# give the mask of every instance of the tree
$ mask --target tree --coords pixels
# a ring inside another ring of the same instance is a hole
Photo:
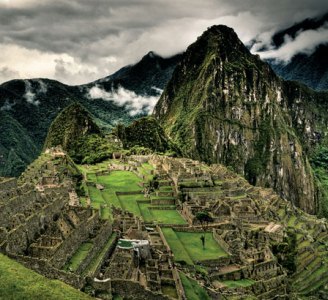
[[[212,217],[210,216],[209,212],[205,211],[201,211],[197,213],[196,214],[196,218],[200,223],[202,227],[203,231],[203,234],[200,239],[201,239],[202,243],[203,249],[205,249],[205,232],[207,231],[209,223],[211,223],[214,221]]]

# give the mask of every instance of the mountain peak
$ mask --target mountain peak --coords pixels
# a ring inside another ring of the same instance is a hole
[[[314,195],[313,176],[307,159],[297,136],[297,132],[291,127],[293,109],[288,116],[288,100],[292,103],[292,98],[283,91],[286,87],[267,64],[263,62],[256,56],[251,54],[239,39],[235,32],[227,26],[218,25],[211,27],[188,48],[155,107],[154,115],[161,123],[166,133],[181,149],[183,156],[194,158],[209,163],[221,163],[233,167],[235,171],[244,176],[254,185],[272,187],[287,199],[308,212],[315,213],[316,201]],[[296,163],[294,153],[289,144],[295,145],[295,149],[299,149]],[[305,191],[304,194],[297,192],[300,190]]]
[[[89,112],[79,103],[76,102],[63,109],[55,119],[51,125],[49,129],[44,147],[44,149],[60,145],[62,146],[64,150],[69,150],[72,146],[72,145],[79,137],[94,133],[100,133],[100,129],[94,122],[91,117]]]

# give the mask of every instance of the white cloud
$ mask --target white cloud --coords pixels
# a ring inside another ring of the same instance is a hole
[[[38,106],[40,103],[41,102],[35,99],[36,95],[32,90],[32,86],[30,82],[28,80],[24,80],[25,86],[25,92],[24,97],[28,103],[32,104],[36,106]]]
[[[112,89],[110,92],[108,92],[97,85],[93,87],[88,91],[88,98],[93,99],[100,99],[108,101],[113,101],[116,105],[121,106],[125,106],[131,116],[134,116],[138,114],[143,113],[150,114],[153,110],[154,107],[159,99],[160,95],[156,96],[146,96],[138,95],[134,92],[123,88],[123,87],[119,86],[117,90]],[[159,91],[160,89],[155,88]]]
[[[328,27],[327,25],[317,30],[309,30],[301,32],[296,36],[294,40],[293,40],[288,36],[285,37],[285,42],[280,48],[276,49],[270,49],[267,51],[261,52],[257,52],[262,59],[274,59],[278,61],[286,62],[286,63],[290,61],[295,54],[301,53],[309,55],[313,53],[317,46],[323,43],[323,42],[328,43]]]
[[[8,101],[8,100],[7,98],[4,103],[0,109],[2,111],[8,111],[12,109],[12,107],[17,103],[13,102]]]
[[[161,55],[168,56],[185,50],[207,27],[217,24],[224,24],[233,27],[243,42],[247,42],[258,35],[269,31],[273,32],[291,25],[306,18],[313,17],[328,10],[328,2],[324,0],[300,0],[296,1],[272,0],[159,0],[126,1],[118,0],[73,0],[69,1],[61,0],[54,1],[50,0],[0,0],[0,70],[7,67],[15,73],[6,72],[0,73],[0,82],[15,78],[36,78],[45,77],[59,80],[69,84],[83,84],[109,75],[126,65],[137,62],[140,58],[151,50]]]

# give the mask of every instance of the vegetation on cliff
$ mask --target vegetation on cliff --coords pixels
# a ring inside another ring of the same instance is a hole
[[[67,151],[74,161],[78,163],[96,163],[108,158],[112,155],[113,152],[118,150],[119,146],[113,142],[110,136],[104,136],[98,126],[96,125],[88,111],[78,103],[74,103],[66,108],[59,114],[51,125],[49,129],[45,144],[43,149],[54,147],[60,145],[62,146],[63,150]]]
[[[181,149],[182,155],[210,163],[223,163],[244,176],[254,185],[274,188],[282,196],[308,212],[316,214],[318,206],[314,176],[309,161],[310,154],[320,141],[315,139],[316,134],[324,136],[327,129],[327,117],[322,114],[328,109],[324,99],[328,99],[327,93],[316,93],[296,83],[282,81],[272,70],[268,64],[261,61],[258,56],[251,55],[232,29],[225,26],[213,26],[206,31],[195,43],[189,46],[155,108],[154,115],[163,127],[166,133]]]
[[[129,149],[133,152],[151,152],[166,153],[166,155],[178,155],[179,151],[178,147],[173,143],[170,140],[165,133],[163,129],[155,118],[151,117],[145,117],[134,121],[129,126],[125,126],[121,124],[117,126],[116,131],[117,137],[122,141],[124,149]],[[138,153],[141,154],[148,154],[146,153]]]

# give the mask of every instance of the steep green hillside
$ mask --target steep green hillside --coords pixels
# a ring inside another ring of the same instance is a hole
[[[153,151],[158,152],[164,153],[179,154],[180,151],[176,145],[172,143],[165,133],[163,129],[155,118],[151,117],[145,117],[140,119],[136,120],[128,126],[120,125],[116,129],[118,137],[119,137],[123,144],[124,148],[129,149],[134,148],[137,152],[137,148],[146,148]]]
[[[44,146],[44,150],[52,147],[61,146],[64,150],[68,152],[75,162],[82,163],[92,163],[99,162],[111,156],[112,152],[117,151],[119,148],[109,136],[104,136],[88,111],[78,103],[73,103],[62,111],[56,118],[51,125],[48,132]]]
[[[73,103],[63,110],[56,118],[51,125],[48,132],[45,143],[44,148],[54,147],[58,145],[62,146],[64,150],[70,151],[75,141],[88,135],[93,134],[99,134],[101,129],[95,124],[90,115],[81,105],[77,103]]]
[[[321,141],[315,139],[318,130],[322,138],[327,133],[327,116],[323,115],[328,102],[322,101],[328,97],[325,93],[318,94],[295,83],[286,83],[277,77],[268,64],[261,61],[258,56],[251,55],[231,28],[224,26],[212,26],[188,48],[154,110],[154,116],[160,121],[169,137],[180,146],[184,156],[212,163],[219,162],[231,167],[237,172],[245,176],[252,184],[267,187],[273,187],[278,193],[311,214],[317,212],[316,190],[313,173],[307,156],[311,147]]]
[[[87,295],[60,281],[48,279],[12,260],[0,253],[0,299],[6,299],[17,300],[24,299],[28,300],[37,299],[64,299],[70,300],[74,299],[86,300],[88,299],[93,299]]]
[[[27,164],[31,163],[32,159],[38,152],[37,148],[34,144],[28,132],[14,119],[10,115],[3,111],[0,111],[0,175],[6,176],[19,175],[25,168]]]

